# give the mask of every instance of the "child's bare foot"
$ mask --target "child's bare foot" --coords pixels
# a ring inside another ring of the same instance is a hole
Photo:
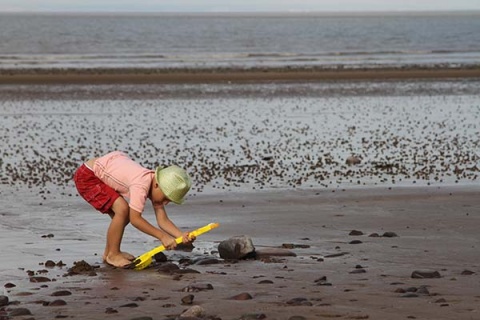
[[[135,257],[129,253],[125,252],[121,252],[122,256],[126,259],[130,261],[136,260],[135,259]]]
[[[105,262],[113,266],[118,267],[124,267],[130,264],[131,262],[131,261],[127,259],[120,253],[121,254],[114,255],[110,255],[105,258]]]
[[[135,259],[135,257],[129,253],[125,252],[121,252],[121,255],[126,259],[130,261],[136,260]],[[107,262],[107,254],[104,254],[103,257],[103,261],[106,262]]]

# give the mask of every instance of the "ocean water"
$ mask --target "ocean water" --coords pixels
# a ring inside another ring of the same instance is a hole
[[[239,68],[262,67],[343,67],[356,68],[389,66],[398,67],[417,65],[445,65],[450,66],[479,64],[480,59],[480,12],[473,13],[409,14],[358,14],[354,15],[310,14],[102,14],[0,14],[0,69],[35,68],[214,68],[220,67]]]

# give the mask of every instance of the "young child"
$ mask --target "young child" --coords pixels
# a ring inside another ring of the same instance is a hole
[[[114,266],[123,267],[129,264],[135,258],[131,254],[121,251],[120,247],[125,227],[130,223],[139,230],[160,240],[167,249],[172,249],[176,247],[175,238],[182,237],[184,242],[191,242],[195,239],[189,236],[189,232],[182,232],[168,217],[164,207],[170,202],[180,204],[184,202],[184,198],[191,186],[191,180],[184,170],[174,165],[165,168],[159,167],[154,171],[144,168],[129,158],[124,152],[114,151],[101,157],[92,159],[81,165],[74,175],[74,180],[79,194],[98,211],[109,214],[111,221],[107,233],[106,247],[103,256],[105,262]],[[155,212],[158,229],[142,217],[147,197],[151,200]],[[128,204],[124,197],[129,199]]]

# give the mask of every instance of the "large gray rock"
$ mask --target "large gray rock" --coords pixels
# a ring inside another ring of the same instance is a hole
[[[242,259],[252,255],[255,253],[255,248],[252,241],[248,236],[243,235],[241,236],[236,236],[223,241],[219,244],[218,249],[221,258],[226,259]]]
[[[0,307],[1,307],[5,306],[9,304],[9,298],[7,296],[1,295],[0,296]]]

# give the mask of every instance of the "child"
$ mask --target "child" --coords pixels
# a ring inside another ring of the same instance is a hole
[[[106,263],[119,267],[127,266],[135,257],[125,252],[121,252],[120,248],[124,230],[129,222],[139,230],[160,240],[167,249],[172,249],[176,247],[175,238],[182,237],[184,242],[191,242],[195,239],[189,236],[188,232],[182,232],[177,227],[167,216],[164,206],[171,202],[178,204],[184,203],[184,198],[191,186],[191,180],[183,169],[173,165],[165,168],[159,167],[154,171],[144,168],[129,158],[124,152],[115,151],[98,158],[92,159],[83,164],[75,173],[74,180],[79,194],[96,209],[101,212],[109,214],[111,222],[107,232],[106,246],[103,258]],[[147,198],[151,199],[159,228],[152,225],[142,217],[145,204]],[[130,198],[128,204],[124,197]]]

